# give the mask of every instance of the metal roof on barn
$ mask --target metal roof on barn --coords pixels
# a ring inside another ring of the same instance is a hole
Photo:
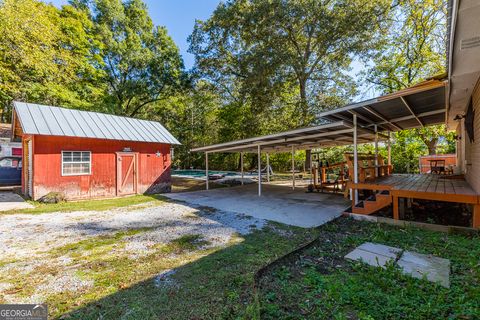
[[[77,137],[144,142],[175,144],[181,144],[176,138],[158,122],[87,111],[77,110],[15,101],[14,104],[15,115],[18,119],[24,134]]]

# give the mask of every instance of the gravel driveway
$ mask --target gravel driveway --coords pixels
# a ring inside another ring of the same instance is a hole
[[[202,241],[202,245],[197,249],[220,248],[226,246],[233,237],[248,233],[257,228],[261,228],[267,223],[263,220],[236,213],[226,212],[204,207],[172,202],[155,203],[149,205],[135,206],[106,211],[80,211],[67,213],[21,214],[0,216],[0,303],[43,302],[49,295],[64,292],[83,292],[95,289],[94,277],[89,277],[87,271],[83,270],[82,260],[64,248],[70,248],[85,256],[85,260],[93,259],[87,255],[99,254],[98,246],[89,245],[89,241],[99,239],[104,242],[119,238],[106,252],[101,252],[102,256],[113,255],[129,259],[133,262],[158,250],[159,246],[166,245],[183,236],[193,235]],[[28,277],[32,279],[33,286],[29,291],[18,285],[18,277]],[[48,268],[56,270],[41,276],[41,270]],[[77,276],[81,270],[83,277]]]

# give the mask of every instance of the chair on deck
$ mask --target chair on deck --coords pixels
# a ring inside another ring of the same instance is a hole
[[[435,174],[443,174],[446,172],[445,167],[445,160],[441,159],[442,160],[436,159],[432,160],[429,160],[430,164],[430,173]]]

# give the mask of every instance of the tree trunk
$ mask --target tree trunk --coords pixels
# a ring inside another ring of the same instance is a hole
[[[307,171],[310,171],[311,169],[310,165],[311,163],[311,149],[307,149],[309,150],[306,150],[305,159],[305,167]]]
[[[429,155],[433,155],[437,154],[437,143],[438,139],[431,139],[433,140],[425,141],[424,142],[426,145],[427,146]]]
[[[299,79],[300,100],[300,108],[301,112],[300,125],[305,126],[309,124],[308,117],[308,106],[306,94],[306,79],[302,78]]]

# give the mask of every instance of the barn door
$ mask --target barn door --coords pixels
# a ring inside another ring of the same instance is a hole
[[[137,153],[117,153],[117,195],[126,195],[133,194],[137,193]]]

